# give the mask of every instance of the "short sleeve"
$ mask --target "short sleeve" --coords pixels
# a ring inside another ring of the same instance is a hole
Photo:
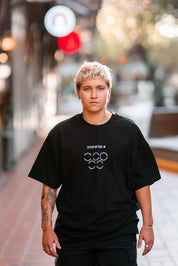
[[[129,177],[131,185],[134,190],[136,190],[145,186],[153,184],[155,182],[161,178],[157,164],[155,158],[149,145],[142,134],[139,128],[134,124],[132,126],[131,133],[131,137],[132,141],[131,146],[131,162],[130,173],[130,177]]]
[[[54,143],[56,142],[52,141],[52,137],[50,133],[49,134],[45,140],[37,157],[30,171],[29,176],[30,177],[39,181],[47,185],[52,188],[57,189],[61,184],[61,180],[59,173],[59,155],[57,151],[57,147],[55,147]]]

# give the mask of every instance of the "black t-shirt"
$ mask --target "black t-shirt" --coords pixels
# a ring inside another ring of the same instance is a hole
[[[71,118],[59,123],[51,130],[46,139],[29,174],[29,176],[55,189],[61,187],[56,202],[58,213],[55,229],[60,241],[63,245],[76,246],[77,239],[82,243],[81,239],[100,238],[110,240],[119,235],[133,233],[137,232],[137,223],[138,219],[136,213],[139,207],[135,195],[135,190],[151,184],[160,179],[159,171],[151,150],[139,129],[133,122],[123,117],[113,113],[109,121],[101,125],[93,125],[86,122],[83,118],[82,114],[78,114]]]

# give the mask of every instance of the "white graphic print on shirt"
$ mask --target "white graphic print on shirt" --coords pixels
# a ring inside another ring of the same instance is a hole
[[[104,167],[104,162],[107,161],[108,157],[108,156],[107,152],[103,151],[100,152],[96,151],[89,151],[92,149],[104,149],[107,147],[104,145],[91,145],[86,147],[88,151],[84,154],[84,161],[87,162],[88,166],[88,167],[90,170],[94,170],[96,168],[100,170],[101,169]]]

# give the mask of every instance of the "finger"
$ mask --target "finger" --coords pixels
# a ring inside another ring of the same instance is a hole
[[[53,249],[52,244],[47,245],[43,246],[43,248],[44,252],[51,256],[52,256],[52,253]]]
[[[54,257],[58,257],[58,255],[55,251],[53,247],[51,247],[50,250],[50,254],[48,254]]]
[[[142,238],[140,234],[138,241],[138,248],[141,248],[142,244]]]
[[[55,239],[55,244],[58,249],[61,249],[61,246],[58,240],[58,238]]]
[[[49,250],[48,246],[43,245],[43,251],[48,254],[49,254]]]
[[[47,254],[54,257],[58,257],[58,255],[55,251],[52,245],[49,246],[45,249],[44,250]]]
[[[150,252],[151,248],[152,250],[152,245],[150,244],[145,244],[145,246],[144,250],[142,254],[143,256]]]

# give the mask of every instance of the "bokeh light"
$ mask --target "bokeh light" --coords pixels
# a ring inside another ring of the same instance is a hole
[[[122,55],[118,60],[118,63],[121,65],[125,65],[128,61],[128,57],[126,55]]]
[[[79,33],[75,31],[72,32],[68,35],[63,37],[59,37],[57,41],[59,49],[61,49],[64,53],[69,54],[74,54],[78,52],[80,50],[81,46],[81,42]]]
[[[62,52],[63,51],[57,50],[54,55],[56,61],[62,61],[64,58],[64,53]]]
[[[0,64],[0,77],[1,79],[5,79],[9,77],[11,73],[11,67],[10,66],[6,64],[2,64],[1,66]]]
[[[8,55],[5,53],[1,53],[0,56],[0,63],[6,63],[8,60]]]
[[[14,49],[16,45],[16,44],[15,40],[11,37],[4,37],[4,39],[2,41],[2,45],[1,46],[4,51],[10,51]]]
[[[178,37],[178,24],[175,17],[173,15],[169,14],[164,14],[159,22],[156,23],[155,27],[158,32],[162,35],[168,38],[174,38]]]

